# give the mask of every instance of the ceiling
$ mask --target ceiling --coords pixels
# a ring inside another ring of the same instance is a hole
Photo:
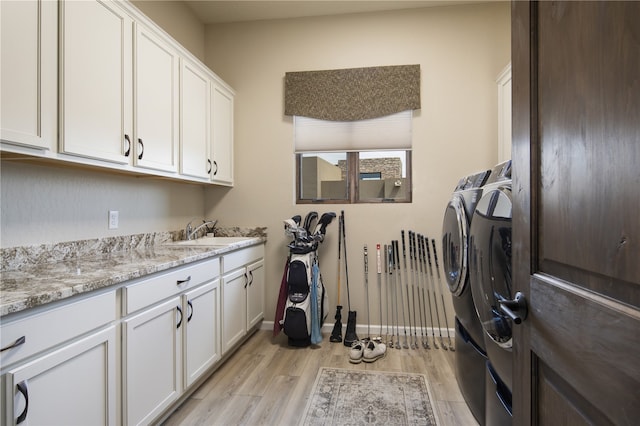
[[[335,15],[428,7],[435,6],[442,6],[483,2],[496,0],[392,0],[349,0],[345,1],[325,0],[283,0],[279,1],[265,0],[239,0],[229,1],[207,0],[181,0],[189,6],[204,24],[214,24],[249,21]]]

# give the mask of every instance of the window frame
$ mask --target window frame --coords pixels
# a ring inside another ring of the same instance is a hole
[[[408,186],[406,198],[400,199],[371,198],[363,199],[359,199],[359,193],[360,175],[358,162],[360,152],[367,152],[365,151],[344,151],[346,155],[347,171],[346,175],[347,195],[347,199],[304,199],[300,198],[301,184],[301,170],[303,153],[297,153],[295,154],[296,204],[377,204],[412,203],[412,149],[400,150],[405,152],[406,181]]]

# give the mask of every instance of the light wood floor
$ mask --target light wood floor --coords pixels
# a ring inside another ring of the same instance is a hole
[[[426,374],[432,390],[434,407],[438,413],[442,426],[478,425],[461,396],[454,374],[453,365],[455,352],[435,350],[388,349],[386,357],[373,363],[352,364],[348,362],[348,348],[340,343],[330,343],[326,332],[321,345],[304,348],[295,348],[287,345],[286,335],[282,334],[273,339],[271,331],[259,330],[230,358],[186,401],[166,421],[163,426],[184,425],[292,425],[299,423],[320,366],[350,369],[411,372]]]

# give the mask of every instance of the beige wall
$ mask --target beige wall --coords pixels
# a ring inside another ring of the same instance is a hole
[[[205,53],[204,42],[205,26],[193,12],[190,8],[180,1],[132,0],[131,2],[148,17],[161,27],[171,36],[199,59],[203,62]]]
[[[236,90],[235,129],[235,189],[205,189],[207,216],[219,219],[221,224],[268,226],[269,234],[266,264],[267,294],[266,320],[273,319],[287,248],[281,220],[316,209],[319,213],[345,209],[352,309],[359,311],[359,325],[366,321],[362,245],[373,251],[376,243],[400,238],[400,229],[413,230],[440,241],[443,212],[450,195],[460,176],[495,165],[497,156],[497,94],[496,77],[510,60],[510,7],[508,3],[489,3],[370,14],[206,26],[206,63]],[[413,204],[321,205],[294,205],[294,160],[292,152],[292,119],[283,115],[283,80],[286,71],[297,71],[402,64],[421,64],[422,109],[415,112],[413,122]],[[329,227],[326,240],[319,250],[325,285],[330,293],[330,315],[327,321],[332,322],[336,301],[337,221]],[[378,323],[377,276],[370,274],[372,323]],[[448,305],[449,326],[453,327],[453,308]],[[343,277],[342,304],[346,303]]]
[[[3,161],[0,171],[1,212],[0,217],[0,247],[4,248],[17,246],[67,241],[181,229],[194,217],[204,217],[203,186],[163,180],[114,175],[108,173],[34,165],[27,163]],[[119,229],[108,230],[108,210],[119,210]]]
[[[0,247],[10,247],[149,232],[182,229],[191,218],[204,216],[203,186],[154,179],[115,175],[103,172],[34,165],[29,162],[11,162],[3,160],[0,166]],[[135,1],[137,6],[200,59],[204,57],[204,26],[183,3],[174,1]],[[108,230],[108,213],[110,209],[119,211],[120,225],[118,230]]]

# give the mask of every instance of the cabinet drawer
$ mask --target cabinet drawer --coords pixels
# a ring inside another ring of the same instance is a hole
[[[145,307],[149,306],[183,291],[194,286],[198,285],[216,278],[220,275],[220,262],[219,257],[211,260],[172,269],[162,274],[128,285],[123,288],[123,315],[127,315]]]
[[[115,290],[110,292],[95,296],[52,309],[43,311],[16,321],[2,324],[0,336],[0,348],[5,348],[24,337],[24,343],[7,350],[0,352],[0,363],[3,367],[22,360],[41,351],[52,347],[97,328],[116,319],[116,303]]]
[[[230,253],[223,256],[223,269],[225,273],[246,265],[264,257],[264,244],[259,244]]]

